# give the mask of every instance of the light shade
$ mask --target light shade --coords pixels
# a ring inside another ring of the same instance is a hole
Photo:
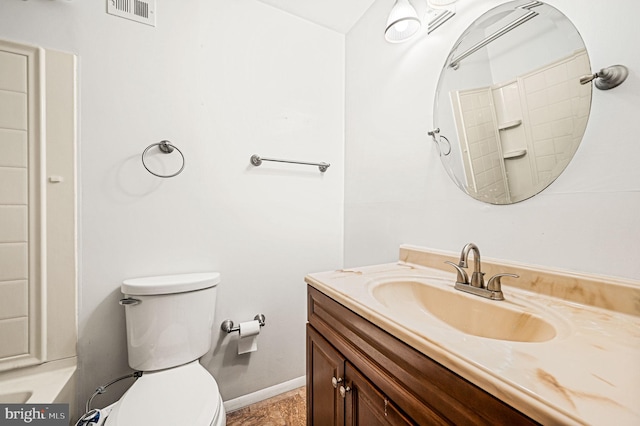
[[[396,0],[396,1],[389,15],[385,31],[385,38],[388,42],[395,43],[406,41],[420,29],[421,23],[415,10],[408,0]]]

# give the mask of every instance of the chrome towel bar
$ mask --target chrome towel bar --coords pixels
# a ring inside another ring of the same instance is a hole
[[[289,160],[278,159],[261,157],[253,154],[250,159],[251,164],[255,166],[260,166],[263,161],[279,162],[286,163],[299,164],[316,166],[319,168],[320,172],[324,172],[330,167],[329,163],[322,162],[320,163]]]

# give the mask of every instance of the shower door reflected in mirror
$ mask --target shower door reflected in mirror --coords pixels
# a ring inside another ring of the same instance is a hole
[[[463,191],[478,200],[494,204],[509,204],[524,200],[540,192],[558,177],[570,161],[581,142],[589,115],[591,100],[591,84],[580,85],[579,77],[591,73],[588,56],[583,41],[572,23],[559,11],[543,3],[517,1],[505,4],[489,11],[473,23],[461,37],[450,52],[439,80],[434,111],[434,127],[439,128],[436,138],[440,148],[442,162],[450,176]]]

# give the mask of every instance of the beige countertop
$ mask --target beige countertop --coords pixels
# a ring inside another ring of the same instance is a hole
[[[390,309],[373,296],[372,288],[377,284],[400,279],[428,283],[452,292],[456,276],[447,265],[440,266],[444,260],[458,260],[455,255],[403,245],[398,263],[310,274],[305,279],[307,283],[478,386],[543,424],[640,425],[640,283],[574,274],[491,260],[483,260],[487,271],[513,272],[519,275],[518,288],[502,283],[506,301],[486,301],[486,303],[502,303],[515,309],[524,307],[538,313],[556,327],[556,336],[550,340],[536,343],[499,340],[475,336],[461,332],[426,312],[420,319]]]

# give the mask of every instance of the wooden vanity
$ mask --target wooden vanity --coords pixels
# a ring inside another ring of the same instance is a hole
[[[575,425],[595,424],[640,425],[640,409],[636,406],[640,393],[640,302],[640,282],[579,275],[483,258],[487,274],[506,272],[520,275],[520,280],[503,287],[506,301],[488,301],[518,308],[529,305],[547,314],[557,331],[556,337],[534,342],[493,339],[465,334],[426,314],[418,319],[389,309],[375,297],[376,286],[397,279],[429,282],[453,292],[462,293],[452,289],[456,275],[444,265],[444,260],[456,260],[457,255],[402,245],[397,263],[310,274],[305,279],[308,285],[307,364],[307,425],[523,425],[544,424]]]
[[[312,287],[308,287],[307,362],[307,425],[451,425],[532,425],[536,422],[419,352]]]

